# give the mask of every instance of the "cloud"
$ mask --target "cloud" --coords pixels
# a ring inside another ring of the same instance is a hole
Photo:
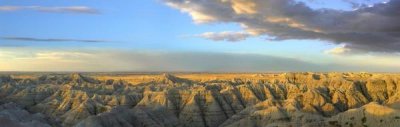
[[[97,10],[86,6],[76,6],[58,7],[54,7],[36,6],[0,6],[0,11],[15,11],[26,10],[30,10],[42,12],[57,13],[74,13],[91,14],[97,14],[101,13]]]
[[[213,32],[208,32],[198,35],[195,36],[200,37],[216,41],[226,41],[235,42],[244,40],[252,35],[246,32],[240,32],[224,31],[226,32],[221,32],[217,33]]]
[[[71,60],[75,59],[91,57],[94,54],[82,52],[71,52],[59,51],[57,52],[39,52],[35,54],[34,59],[52,60]]]
[[[336,55],[340,55],[345,54],[351,52],[351,49],[349,49],[344,46],[340,46],[333,48],[325,51],[324,53],[329,54]]]
[[[98,40],[82,39],[77,39],[61,38],[40,38],[24,37],[1,37],[0,39],[6,40],[19,41],[25,41],[42,42],[78,42],[93,43],[97,43],[108,42],[110,41],[102,40]]]
[[[175,71],[222,72],[245,72],[276,71],[303,71],[308,69],[313,70],[317,70],[319,65],[316,65],[298,60],[287,58],[282,58],[265,55],[243,54],[221,53],[187,52],[147,52],[125,51],[108,51],[104,50],[82,51],[24,51],[10,51],[1,50],[0,53],[0,64],[4,65],[4,67],[0,67],[0,70],[5,71],[73,71]]]
[[[340,63],[318,64],[292,58],[286,58],[268,55],[248,54],[226,53],[196,52],[151,52],[129,51],[103,50],[88,50],[84,51],[72,50],[38,50],[28,49],[13,50],[1,49],[0,54],[0,71],[141,71],[155,71],[160,72],[171,71],[194,72],[270,72],[293,71],[317,71],[321,72],[332,71],[377,71],[400,72],[400,70],[395,68],[399,68],[400,66],[394,62],[400,62],[398,58],[375,57],[350,59],[345,59],[345,64]],[[338,57],[337,61],[342,61]],[[363,64],[357,63],[361,61]]]
[[[202,0],[163,0],[167,5],[180,10],[185,13],[188,13],[196,23],[238,23],[248,33],[255,35],[272,37],[276,40],[301,39],[311,39],[324,40],[334,44],[345,45],[345,49],[351,49],[351,51],[376,52],[380,52],[391,53],[400,52],[400,11],[400,0],[392,0],[388,2],[377,3],[372,6],[364,6],[357,9],[349,11],[329,9],[312,9],[304,3],[293,0],[210,0],[206,1]]]
[[[25,45],[17,44],[1,43],[0,42],[0,47],[8,47],[12,48],[19,47],[25,47]]]
[[[10,70],[33,71],[173,71],[226,72],[238,72],[285,71],[317,71],[321,68],[317,65],[294,59],[277,57],[265,55],[245,54],[221,53],[187,52],[146,52],[124,51],[107,51],[103,50],[89,51],[31,51],[4,51],[0,51],[0,64],[7,65],[8,68],[0,68],[0,70],[8,71]]]

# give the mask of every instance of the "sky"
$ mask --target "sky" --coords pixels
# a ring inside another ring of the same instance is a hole
[[[113,1],[61,0],[32,0],[28,1],[10,0],[0,0],[0,71],[93,71],[97,72],[120,71],[165,71],[210,72],[286,72],[290,71],[341,72],[400,72],[400,11],[400,0],[247,0],[121,0]]]

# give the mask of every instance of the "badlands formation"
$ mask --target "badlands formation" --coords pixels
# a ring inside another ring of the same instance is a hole
[[[13,74],[0,74],[0,126],[15,127],[115,127],[246,127],[318,127],[322,126],[331,127],[393,127],[400,126],[400,75],[395,74],[345,73],[293,73],[271,74],[212,74],[202,73],[184,74],[180,73],[170,74],[116,74],[96,73],[74,74],[40,73],[17,73]]]

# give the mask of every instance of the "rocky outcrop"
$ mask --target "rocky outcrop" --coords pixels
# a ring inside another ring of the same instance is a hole
[[[15,78],[19,76],[0,76],[0,102],[7,103],[14,103],[30,114],[41,114],[40,119],[34,119],[39,123],[54,126],[139,126],[185,126],[206,127],[229,126],[379,126],[384,125],[393,126],[400,125],[397,121],[400,107],[400,75],[392,74],[346,73],[311,73],[255,74],[242,75],[237,77],[219,79],[218,76],[193,80],[169,74],[154,75],[153,80],[149,80],[150,75],[146,75],[146,81],[138,84],[132,84],[125,80],[119,79],[97,79],[95,74],[86,75],[80,74],[46,74],[31,78]],[[10,117],[3,117],[0,121],[21,126],[25,123],[33,124],[20,119],[15,121]],[[377,111],[387,112],[381,115]],[[134,77],[139,77],[135,81],[141,80],[139,76]]]
[[[366,126],[375,127],[385,126],[388,127],[395,127],[400,125],[400,110],[395,109],[385,106],[379,104],[375,102],[372,102],[359,108],[349,110],[327,119],[327,121],[326,119],[327,125],[336,126],[343,126],[368,127]]]
[[[14,103],[8,103],[6,104],[0,105],[0,126],[9,127],[50,127],[45,118],[45,116],[40,113],[32,114],[25,110],[21,108],[21,107]]]

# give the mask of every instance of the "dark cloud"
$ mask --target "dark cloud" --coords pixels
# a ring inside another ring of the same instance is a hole
[[[76,39],[60,38],[40,38],[24,37],[2,37],[0,38],[4,40],[21,41],[26,41],[43,42],[78,42],[93,43],[97,43],[108,42],[110,41],[102,40],[98,40],[82,39]]]
[[[13,11],[26,10],[30,10],[43,12],[58,13],[75,13],[92,14],[98,14],[101,13],[97,10],[89,7],[83,6],[75,6],[57,7],[53,7],[35,6],[0,6],[0,11]]]
[[[190,14],[195,22],[200,23],[218,23],[231,22],[240,24],[246,32],[256,36],[268,35],[268,37],[272,37],[276,40],[297,39],[314,39],[330,41],[331,43],[345,45],[345,47],[351,50],[369,52],[386,52],[391,53],[396,52],[400,52],[400,0],[392,0],[388,2],[380,3],[368,7],[364,6],[352,11],[348,11],[329,9],[313,9],[309,7],[304,3],[293,0],[214,0],[210,1],[198,0],[164,0],[166,4],[182,11]]]

